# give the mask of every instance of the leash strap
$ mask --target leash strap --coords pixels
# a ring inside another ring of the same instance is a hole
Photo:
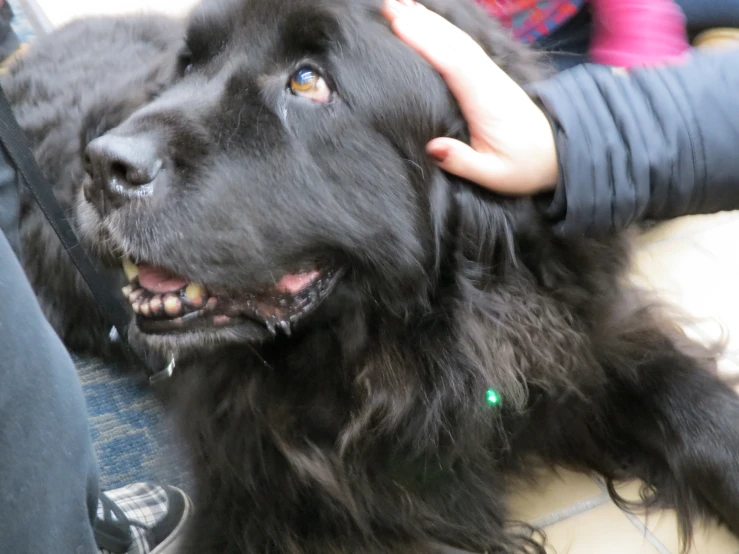
[[[112,292],[113,288],[96,267],[83,248],[68,221],[64,211],[58,202],[49,183],[40,170],[28,145],[27,139],[19,126],[4,92],[0,86],[0,140],[8,155],[48,221],[59,238],[65,250],[80,273],[95,299],[116,331],[128,358],[132,363],[141,368],[149,375],[150,379],[154,376],[131,349],[126,338],[130,317],[123,304]]]

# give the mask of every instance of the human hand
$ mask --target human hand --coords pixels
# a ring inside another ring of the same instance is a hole
[[[385,0],[382,13],[388,19],[395,34],[422,55],[440,73],[458,102],[469,129],[471,138],[469,146],[452,138],[436,138],[427,145],[427,151],[443,170],[474,182],[498,193],[529,195],[553,189],[558,179],[558,165],[553,132],[546,116],[521,87],[496,65],[471,37],[445,19],[412,0]]]

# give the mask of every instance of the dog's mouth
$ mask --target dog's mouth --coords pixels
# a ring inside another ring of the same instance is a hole
[[[310,270],[292,274],[285,274],[272,286],[236,294],[222,292],[198,283],[191,282],[167,269],[144,263],[135,264],[129,260],[123,260],[123,267],[129,282],[122,290],[136,315],[136,324],[143,333],[154,334],[182,333],[203,329],[215,329],[231,327],[250,321],[262,324],[271,334],[276,335],[278,330],[290,335],[295,324],[306,315],[315,310],[331,292],[340,278],[341,270]]]

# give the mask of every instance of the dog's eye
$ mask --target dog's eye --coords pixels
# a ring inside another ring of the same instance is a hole
[[[291,76],[289,84],[290,91],[295,95],[307,98],[315,102],[324,103],[329,101],[331,96],[331,91],[324,79],[320,75],[318,71],[311,67],[306,66],[299,69]]]
[[[318,74],[311,68],[306,67],[298,70],[291,79],[291,87],[293,91],[297,93],[302,92],[308,92],[316,86],[320,78]]]

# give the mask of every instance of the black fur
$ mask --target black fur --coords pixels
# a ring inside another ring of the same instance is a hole
[[[436,542],[475,552],[544,552],[506,518],[506,476],[527,471],[531,457],[604,475],[609,481],[637,477],[654,487],[649,504],[676,506],[686,540],[694,517],[709,513],[739,532],[739,400],[714,374],[715,355],[690,342],[650,299],[627,283],[628,244],[622,239],[557,238],[529,199],[502,199],[439,172],[423,153],[427,140],[442,134],[464,137],[464,124],[440,78],[416,54],[396,40],[379,14],[378,0],[212,0],[195,10],[187,31],[189,54],[178,59],[178,24],[151,20],[91,21],[74,25],[43,40],[3,82],[47,172],[89,246],[109,265],[123,252],[232,294],[269,286],[280,275],[318,266],[342,272],[335,290],[288,335],[273,336],[256,318],[226,329],[153,336],[134,330],[131,338],[147,353],[177,352],[179,372],[175,381],[185,433],[192,445],[198,480],[197,513],[187,544],[187,553],[425,554]],[[154,196],[125,202],[101,214],[78,192],[84,176],[80,152],[87,140],[114,127],[112,135],[153,137],[169,164]],[[25,265],[52,322],[73,348],[97,348],[107,333],[58,246],[32,205],[25,203]],[[470,3],[460,0],[425,1],[473,35],[497,61],[523,82],[537,74],[534,60]],[[320,67],[337,93],[330,105],[314,104],[285,92],[290,73],[307,60]],[[502,393],[502,404],[491,407],[484,398],[490,387]]]
[[[148,18],[132,18],[125,20],[99,20],[75,22],[49,36],[39,38],[28,57],[15,66],[0,82],[13,107],[16,118],[32,144],[36,158],[47,177],[54,185],[57,197],[70,216],[70,221],[79,232],[78,220],[74,215],[80,184],[83,180],[82,153],[88,142],[115,127],[172,81],[174,74],[172,60],[179,50],[182,38],[182,25],[166,19]],[[21,202],[21,229],[23,245],[23,264],[46,316],[68,346],[76,351],[111,353],[107,338],[110,327],[105,325],[105,319],[89,295],[88,290],[53,231],[27,191],[23,190]],[[94,249],[108,265],[112,263],[104,245]],[[115,277],[123,285],[119,261],[115,260]]]

